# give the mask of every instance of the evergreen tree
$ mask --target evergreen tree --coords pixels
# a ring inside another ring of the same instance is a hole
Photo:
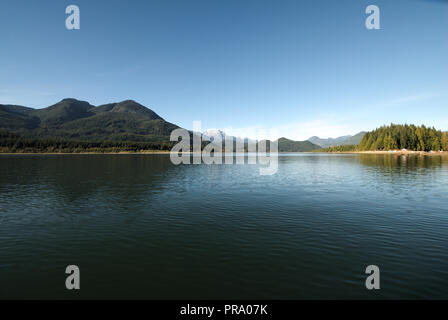
[[[391,124],[388,126],[383,126],[365,134],[359,146],[359,150],[382,150],[401,149],[405,148],[409,150],[421,151],[440,150],[441,148],[448,151],[448,134],[435,129],[423,126],[407,125],[399,125]]]
[[[419,151],[425,151],[425,145],[423,136],[424,136],[422,131],[424,130],[422,128],[418,128],[416,129],[417,143],[416,150]]]

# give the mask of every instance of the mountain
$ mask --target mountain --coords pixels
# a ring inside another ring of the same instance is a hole
[[[273,142],[274,144],[275,142],[278,146],[278,152],[307,152],[315,150],[322,148],[321,147],[312,143],[309,141],[294,141],[283,137]],[[260,143],[266,143],[266,150],[269,151],[270,149],[270,145],[272,142],[269,140],[262,140],[258,142]]]
[[[344,142],[340,145],[359,145],[362,139],[366,133],[367,132],[362,131],[355,135],[350,137],[343,141]]]
[[[337,145],[341,143],[352,136],[348,135],[346,136],[342,136],[337,138],[333,138],[323,139],[316,136],[314,136],[308,139],[308,141],[312,142],[314,144],[318,145],[322,147],[326,147],[334,145]]]
[[[202,139],[205,140],[213,142],[214,140],[219,139],[222,141],[224,141],[227,135],[222,131],[218,129],[210,129],[202,132]]]
[[[46,108],[36,109],[15,105],[0,105],[0,133],[12,141],[18,137],[30,140],[51,140],[50,146],[55,141],[83,141],[87,143],[94,142],[98,144],[114,143],[118,145],[122,142],[133,142],[154,144],[145,147],[163,146],[167,148],[171,143],[170,138],[171,131],[180,127],[166,121],[152,110],[132,100],[128,100],[96,106],[84,101],[68,98]],[[329,144],[357,144],[361,141],[364,131],[354,136],[346,136],[333,139],[321,139],[315,136],[306,141],[295,141],[285,138],[281,138],[277,140],[279,152],[304,152],[318,149]],[[227,136],[222,130],[207,130],[202,135],[204,140],[213,141],[219,136],[223,141]],[[246,145],[250,139],[231,137],[234,142],[242,140]]]
[[[0,128],[24,137],[35,138],[52,138],[71,139],[91,141],[122,141],[169,142],[171,131],[179,127],[166,121],[150,109],[132,100],[98,106],[94,106],[87,102],[74,99],[64,99],[54,105],[40,109],[36,109],[11,105],[0,105]]]
[[[34,109],[21,106],[11,105],[0,105],[0,128],[4,128],[10,130],[18,130],[23,129],[27,130],[39,127],[40,119],[34,116],[30,116],[30,114]]]
[[[226,134],[224,131],[217,129],[209,129],[202,132],[202,138],[204,141],[208,141],[212,142],[220,139],[223,144],[226,139],[231,139],[235,144],[236,142],[241,143],[247,144],[248,142],[257,143],[257,140],[246,138],[237,137]]]
[[[100,106],[94,109],[93,112],[97,114],[109,112],[114,113],[124,113],[128,114],[139,115],[147,118],[153,120],[163,120],[161,117],[151,110],[140,104],[132,100],[128,100],[118,103],[113,103]]]
[[[323,148],[326,148],[332,146],[345,145],[358,144],[361,142],[363,135],[364,137],[365,132],[361,132],[357,134],[352,136],[351,135],[343,136],[335,138],[322,139],[316,136],[313,136],[307,140]]]
[[[95,115],[90,110],[94,109],[95,107],[84,101],[79,101],[75,99],[65,99],[49,107],[32,111],[28,114],[35,116],[39,118],[41,122],[41,126],[47,127],[49,128],[62,125],[71,121],[88,117]]]
[[[278,151],[281,152],[306,152],[318,149],[321,147],[309,141],[294,141],[283,137],[277,140],[278,146]]]

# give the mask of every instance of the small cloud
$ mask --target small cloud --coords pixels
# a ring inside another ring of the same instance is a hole
[[[405,104],[408,104],[420,101],[428,100],[433,98],[437,95],[426,93],[421,94],[405,96],[390,100],[383,103],[383,106],[397,106]]]

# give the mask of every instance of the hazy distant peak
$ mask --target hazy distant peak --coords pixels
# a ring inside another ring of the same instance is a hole
[[[204,140],[213,141],[217,139],[224,140],[226,136],[225,132],[222,131],[218,129],[209,129],[202,132],[202,136]]]
[[[349,135],[342,136],[335,138],[329,138],[323,139],[316,136],[311,137],[307,140],[309,141],[324,148],[332,146],[342,145],[355,144],[359,144],[363,136],[364,136],[365,132],[361,132],[353,136]]]
[[[215,129],[208,129],[204,131],[203,130],[203,135],[212,136],[223,136],[221,137],[225,136],[225,132],[221,131],[223,130]]]

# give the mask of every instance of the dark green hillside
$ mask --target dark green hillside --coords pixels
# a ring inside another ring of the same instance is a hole
[[[132,100],[109,104],[96,107],[87,102],[74,99],[65,99],[52,106],[40,109],[35,109],[17,106],[0,106],[0,128],[24,138],[41,139],[58,139],[84,141],[132,141],[158,143],[169,143],[169,136],[178,126],[167,122],[153,111]]]
[[[2,110],[8,112],[23,114],[28,114],[35,110],[35,109],[22,106],[14,105],[0,105],[0,110]]]
[[[147,141],[143,142],[133,141],[85,141],[72,139],[44,138],[40,139],[32,138],[25,138],[10,132],[0,130],[0,153],[70,153],[93,152],[138,152],[152,150],[169,151],[175,142],[153,142]]]
[[[273,142],[278,144],[278,152],[308,152],[313,150],[320,149],[320,146],[314,144],[309,141],[296,141],[285,138],[280,138],[277,140]],[[263,140],[259,142],[260,143],[265,141],[266,143],[266,148],[268,152],[270,149],[270,145],[271,141],[269,140]]]
[[[168,142],[171,131],[179,127],[161,119],[153,120],[149,117],[143,117],[137,114],[127,113],[124,114],[115,112],[100,113],[88,118],[76,120],[62,125],[58,133],[63,137],[69,135],[74,138],[83,138],[89,140],[101,140],[146,141],[150,141],[156,138],[160,140],[167,139]]]
[[[84,118],[94,115],[91,111],[94,107],[87,102],[83,101],[79,101],[75,99],[64,99],[56,104],[46,108],[34,110],[31,114],[38,117],[41,121],[41,127],[56,127],[63,124],[77,119]]]
[[[0,105],[0,128],[11,130],[20,130],[22,129],[27,130],[39,127],[40,122],[39,118],[31,116],[28,114],[35,109],[33,109],[20,106],[4,105]]]
[[[151,110],[136,102],[132,100],[126,100],[126,101],[99,106],[92,110],[96,114],[108,112],[111,113],[125,113],[131,115],[137,115],[142,116],[148,119],[155,120],[163,120],[161,117]]]
[[[278,151],[281,152],[306,152],[318,149],[320,148],[318,145],[314,144],[309,141],[296,141],[290,140],[286,138],[281,138],[277,140],[278,146]]]

